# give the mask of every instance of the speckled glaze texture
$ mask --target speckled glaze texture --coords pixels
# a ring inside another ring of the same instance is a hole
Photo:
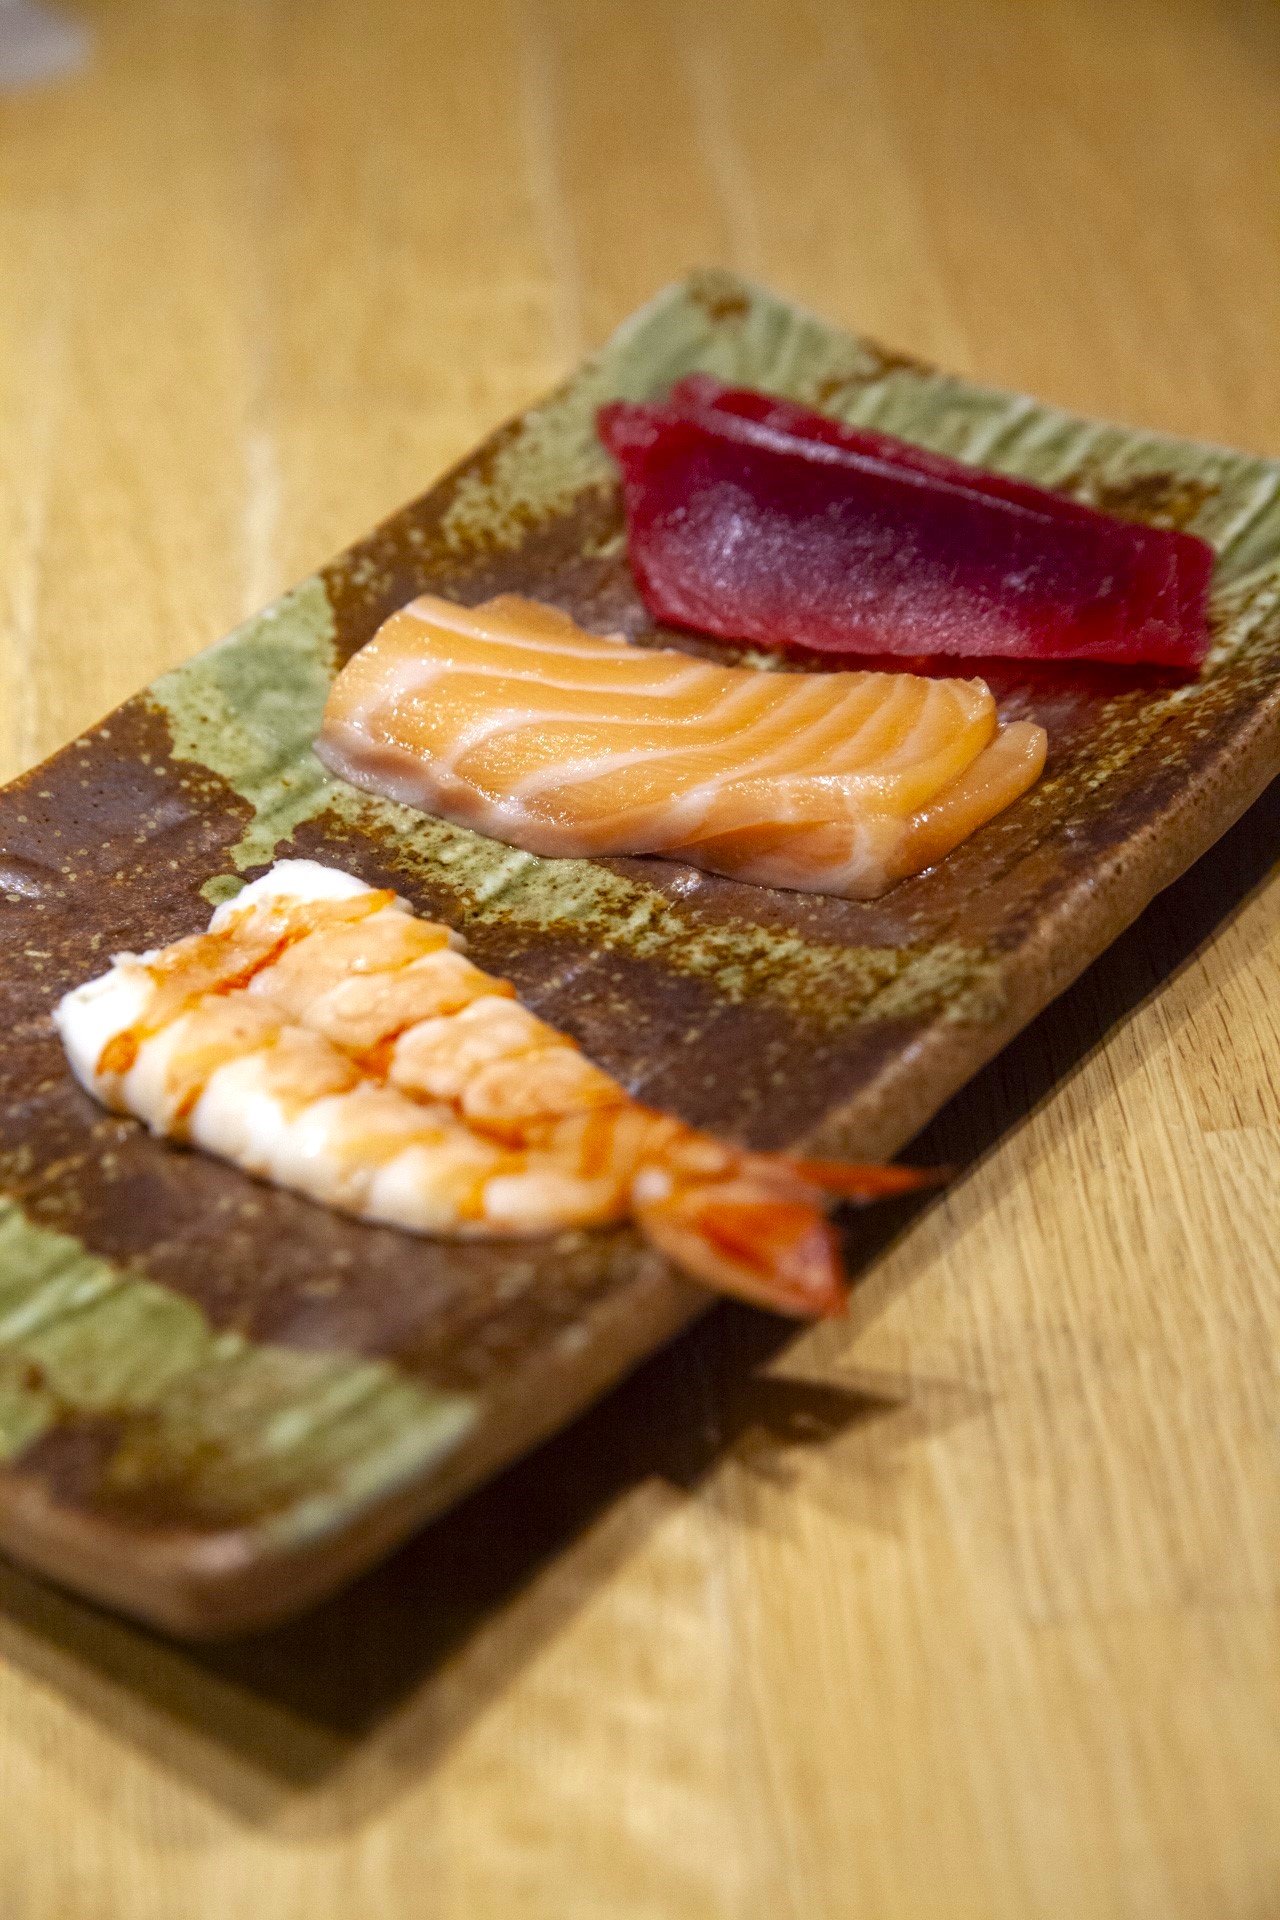
[[[707,1303],[622,1230],[510,1246],[431,1243],[347,1220],[158,1141],[95,1106],[71,1081],[48,1016],[62,990],[104,969],[111,952],[163,943],[205,924],[209,908],[284,853],[334,861],[466,931],[475,957],[645,1099],[754,1146],[889,1155],[1224,830],[1280,769],[1280,465],[1067,416],[1025,399],[987,392],[844,335],[727,276],[707,273],[658,298],[556,395],[498,433],[455,473],[237,634],[173,672],[0,797],[0,1540],[18,1557],[109,1601],[186,1634],[238,1631],[304,1606],[574,1412]],[[1002,714],[1046,725],[1051,759],[1041,784],[941,864],[870,905],[755,889],[661,860],[543,861],[340,785],[309,749],[332,674],[394,608],[426,589],[469,603],[509,589],[554,601],[589,627],[715,652],[687,636],[653,635],[627,569],[617,485],[592,428],[602,399],[653,395],[695,367],[779,392],[1156,524],[1190,527],[1218,548],[1211,661],[1195,682],[1093,669],[991,670]]]

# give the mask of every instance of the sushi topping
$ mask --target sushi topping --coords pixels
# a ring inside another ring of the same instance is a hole
[[[993,696],[982,681],[875,672],[777,674],[707,662],[681,652],[637,647],[586,632],[557,609],[508,595],[471,609],[425,595],[391,617],[339,674],[327,704],[316,752],[335,773],[358,785],[544,856],[654,854],[755,883],[864,899],[933,864],[1035,783],[1045,762],[1045,731],[1024,720],[999,728]]]
[[[208,929],[156,952],[117,955],[109,972],[64,996],[54,1015],[75,1075],[104,1105],[144,1120],[155,1133],[202,1148],[257,1176],[364,1219],[434,1236],[522,1237],[627,1220],[689,1274],[714,1288],[791,1315],[838,1313],[845,1297],[839,1246],[825,1215],[834,1195],[863,1202],[919,1188],[936,1177],[905,1168],[811,1161],[741,1150],[640,1104],[561,1033],[517,1002],[513,986],[468,962],[449,928],[416,918],[394,894],[312,861],[285,861],[216,911]]]
[[[654,619],[732,640],[841,660],[872,656],[986,656],[1045,661],[1074,659],[1195,670],[1208,652],[1206,607],[1214,550],[1194,535],[1124,522],[1047,490],[929,452],[883,433],[852,427],[784,400],[694,374],[677,384],[661,404],[611,403],[599,413],[599,433],[621,468],[631,568]]]

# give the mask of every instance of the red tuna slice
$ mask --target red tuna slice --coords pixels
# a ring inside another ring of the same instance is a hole
[[[895,466],[938,484],[1093,530],[1096,547],[1108,546],[1117,575],[1103,596],[1112,607],[1081,602],[1072,621],[1072,603],[1056,606],[1031,629],[1019,632],[1018,607],[1006,609],[1004,639],[949,638],[946,650],[978,654],[1000,651],[1012,657],[1104,659],[1132,664],[1155,662],[1184,668],[1199,664],[1207,647],[1205,607],[1214,551],[1194,536],[1125,523],[1052,492],[937,455],[889,435],[844,425],[812,410],[747,389],[726,388],[710,375],[691,375],[679,383],[663,407],[631,410],[628,425],[614,408],[602,414],[602,435],[621,459],[627,442],[631,476],[642,484],[649,462],[634,455],[650,452],[651,428],[664,418],[680,417],[741,445],[733,421],[761,426],[776,448],[824,462],[845,454],[867,479],[868,466]],[[758,639],[769,645],[856,653],[915,652],[915,640],[892,639],[863,606],[858,634],[824,631],[829,619],[797,636],[783,630],[766,635],[747,607],[735,611],[724,599],[731,582],[724,579],[704,628],[727,637]],[[664,583],[653,555],[646,565],[633,540],[633,561],[652,610],[661,618],[693,624],[663,599]],[[1009,581],[1025,617],[1028,582],[1016,566]],[[628,491],[628,517],[633,529],[634,484]],[[999,518],[989,521],[988,535],[999,535]],[[1007,539],[1014,531],[1006,514],[1003,534]],[[1040,576],[1052,555],[1041,554]]]
[[[600,434],[622,467],[631,564],[654,618],[727,638],[827,655],[954,655],[1096,660],[1195,668],[1208,648],[1204,614],[1213,550],[1190,535],[1132,525],[1047,492],[767,397],[691,375],[662,406],[615,404],[600,411]]]
[[[850,425],[802,405],[753,389],[729,387],[710,374],[691,374],[672,387],[664,406],[679,413],[706,407],[754,421],[798,441],[827,444],[915,470],[946,482],[1023,504],[1033,510],[1092,520],[1108,517],[1060,493],[938,453],[879,430]]]
[[[759,390],[729,386],[710,373],[694,373],[675,383],[665,404],[673,408],[707,406],[756,421],[799,440],[823,442],[911,468],[934,477],[1042,511],[1095,522],[1110,517],[1059,492],[932,451],[882,431],[847,424],[811,408]],[[1188,633],[1203,633],[1208,586],[1215,558],[1212,547],[1193,535],[1175,534],[1181,591],[1179,610]],[[1167,531],[1138,527],[1133,537],[1139,540],[1152,535],[1163,545],[1170,537]]]
[[[764,424],[797,440],[818,441],[911,468],[931,476],[1041,511],[1096,523],[1115,524],[1114,518],[1059,492],[932,451],[882,431],[847,424],[811,408],[759,390],[729,386],[710,374],[693,373],[675,384],[665,404],[677,410],[707,406]],[[1189,631],[1203,630],[1208,586],[1215,557],[1208,543],[1194,536],[1137,525],[1132,536],[1137,541],[1153,538],[1162,545],[1175,541],[1182,593],[1181,612]]]
[[[958,465],[916,449],[894,462],[847,441],[863,432],[796,408],[802,417],[823,421],[823,438],[806,438],[727,406],[702,404],[697,383],[688,380],[666,406],[619,403],[601,408],[601,437],[623,468],[630,564],[653,618],[721,637],[820,655],[960,655],[1045,660],[1081,659],[1194,668],[1206,653],[1205,602],[1214,550],[1190,536],[1132,524],[1048,494],[991,476],[975,487],[975,468],[961,468],[966,484],[937,468]],[[789,403],[750,395],[753,407],[789,410]]]

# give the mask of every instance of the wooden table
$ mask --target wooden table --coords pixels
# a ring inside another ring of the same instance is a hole
[[[1280,887],[1267,885],[1280,814],[1270,797],[950,1110],[934,1144],[989,1149],[946,1200],[866,1269],[847,1323],[796,1337],[726,1308],[582,1423],[313,1620],[248,1647],[193,1655],[0,1568],[0,1909],[7,1920],[172,1920],[656,1916],[682,1920],[1249,1916],[1280,1914],[1280,1507],[1275,1409],[1280,1300]],[[649,291],[696,262],[727,262],[905,349],[1084,410],[1280,452],[1280,160],[1276,99],[1280,14],[1245,0],[857,5],[834,0],[375,0],[97,0],[86,76],[0,105],[0,770],[16,772],[337,549],[558,376]]]

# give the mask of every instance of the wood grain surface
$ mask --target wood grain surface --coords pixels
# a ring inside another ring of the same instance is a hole
[[[1280,800],[1271,795],[937,1122],[930,1146],[978,1161],[940,1205],[865,1268],[848,1323],[799,1336],[722,1310],[568,1433],[433,1530],[429,1555],[451,1575],[428,1626],[414,1600],[428,1546],[419,1543],[307,1622],[242,1647],[192,1655],[0,1569],[0,1897],[5,1917],[488,1916],[1272,1915],[1280,1911],[1280,1651],[1276,1406],[1280,894],[1266,882],[1280,838]],[[321,561],[553,380],[657,284],[709,259],[746,269],[830,315],[967,373],[1092,413],[1277,452],[1279,17],[1247,4],[681,4],[218,4],[120,0],[89,9],[97,52],[84,78],[0,103],[0,769],[18,770]]]

